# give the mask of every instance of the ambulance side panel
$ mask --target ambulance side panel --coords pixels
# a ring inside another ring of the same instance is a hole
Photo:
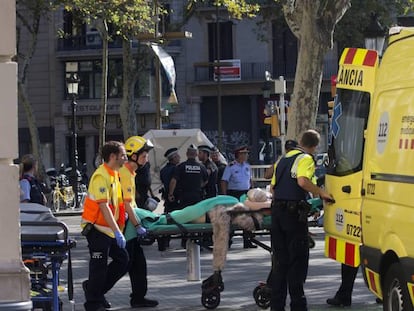
[[[382,298],[381,285],[390,266],[394,263],[399,263],[403,269],[403,274],[409,287],[414,271],[414,156],[414,38],[410,36],[389,46],[379,67],[375,94],[369,118],[366,141],[366,154],[363,172],[363,199],[361,212],[362,240],[361,255],[364,271],[364,276],[370,289]]]

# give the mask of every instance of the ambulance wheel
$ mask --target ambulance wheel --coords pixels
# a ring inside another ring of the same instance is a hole
[[[270,308],[271,290],[266,286],[260,285],[256,287],[253,292],[253,295],[255,302],[260,308],[265,309]]]
[[[413,307],[411,304],[410,296],[403,275],[403,271],[399,263],[393,263],[390,267],[386,274],[383,293],[384,293],[383,302],[383,307],[384,311],[412,311]]]
[[[208,293],[204,292],[202,294],[201,301],[203,306],[207,309],[215,309],[220,303],[220,294],[219,290],[215,289],[213,290],[206,292]]]
[[[310,236],[308,236],[308,240],[309,246],[310,249],[315,247],[316,244],[314,239]]]

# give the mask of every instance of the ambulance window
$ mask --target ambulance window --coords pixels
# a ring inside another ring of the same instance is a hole
[[[362,165],[364,142],[364,131],[366,128],[370,102],[370,94],[365,92],[346,90],[338,90],[338,96],[334,111],[334,115],[332,121],[333,136],[330,148],[330,163],[329,174],[344,176],[361,170]]]

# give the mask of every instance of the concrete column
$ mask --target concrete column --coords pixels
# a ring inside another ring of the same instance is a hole
[[[2,43],[0,47],[0,95],[0,104],[2,111],[0,115],[0,177],[0,197],[3,201],[0,205],[0,246],[0,310],[30,310],[32,306],[30,299],[30,286],[29,273],[22,263],[21,252],[19,206],[18,167],[13,164],[13,159],[18,157],[17,85],[17,63],[10,61],[16,53],[16,39],[15,0],[1,0],[0,5],[0,36]]]

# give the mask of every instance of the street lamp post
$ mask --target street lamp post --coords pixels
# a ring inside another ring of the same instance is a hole
[[[368,49],[375,50],[378,54],[380,58],[382,55],[385,39],[385,32],[384,28],[380,23],[378,20],[378,15],[375,13],[371,13],[370,19],[370,23],[365,30],[365,47]]]
[[[74,207],[79,208],[78,190],[79,191],[78,182],[79,184],[78,163],[77,136],[76,121],[76,106],[77,104],[75,100],[78,93],[79,79],[76,73],[72,73],[66,80],[67,84],[68,95],[69,95],[71,99],[72,119],[72,124],[71,128],[72,132],[72,149],[71,166],[72,168],[70,178],[72,187],[74,191],[74,198],[76,206]]]

